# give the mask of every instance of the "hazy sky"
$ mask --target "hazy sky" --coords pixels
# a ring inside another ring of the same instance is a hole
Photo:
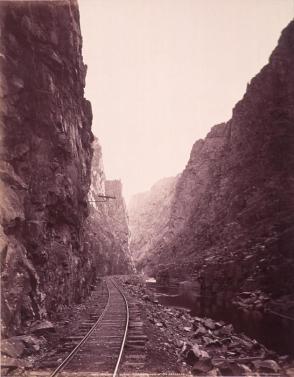
[[[247,82],[267,63],[270,54],[277,42],[281,31],[294,16],[294,0],[79,0],[82,32],[84,61],[88,66],[86,97],[91,101],[93,110],[93,131],[102,144],[105,170],[108,179],[118,178],[122,179],[126,200],[135,193],[147,190],[158,179],[180,173],[187,163],[192,145],[198,139],[204,137],[212,126],[229,119],[234,105],[244,94]]]

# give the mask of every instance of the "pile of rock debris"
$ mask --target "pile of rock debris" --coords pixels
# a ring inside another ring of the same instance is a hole
[[[140,301],[146,313],[146,319],[165,335],[167,340],[162,349],[174,349],[178,357],[178,362],[191,367],[192,373],[197,375],[214,376],[256,376],[265,375],[294,376],[294,363],[292,358],[287,355],[279,355],[275,352],[268,349],[257,341],[235,331],[232,325],[221,321],[217,322],[209,318],[192,317],[187,309],[172,307],[167,307],[160,304],[153,292],[147,289],[145,285],[137,279],[130,279],[125,282],[125,288]]]

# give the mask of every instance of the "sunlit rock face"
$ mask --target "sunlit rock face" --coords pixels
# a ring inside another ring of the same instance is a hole
[[[114,180],[110,181],[106,180],[103,165],[101,147],[97,138],[93,144],[93,151],[92,172],[91,176],[92,180],[89,193],[90,211],[90,215],[86,223],[87,240],[90,248],[90,254],[96,267],[96,271],[99,275],[114,274],[126,274],[134,271],[133,264],[129,249],[129,235],[128,220],[125,202],[122,193],[122,183],[118,180]],[[114,198],[108,199],[104,198],[101,196],[109,196]]]
[[[90,185],[91,151],[92,136],[91,127],[92,116],[90,103],[84,99],[84,90],[86,70],[81,53],[82,44],[77,3],[73,0],[65,0],[56,2],[1,2],[1,9],[1,122],[1,237],[2,303],[2,328],[4,336],[21,332],[24,325],[29,325],[31,320],[44,318],[79,300],[89,292],[89,284],[95,276],[94,267],[88,261],[88,251],[83,229],[85,219],[88,214],[87,194]]]
[[[131,236],[130,249],[135,262],[139,269],[143,266],[148,265],[150,256],[155,247],[163,238],[163,236],[168,232],[169,221],[171,217],[171,209],[172,199],[174,198],[176,185],[178,177],[168,177],[170,178],[165,178],[153,185],[150,191],[138,194],[132,197],[128,206],[128,210]]]
[[[213,127],[205,139],[197,141],[193,146],[188,164],[178,180],[171,206],[169,223],[167,231],[159,244],[155,247],[146,267],[155,273],[162,268],[171,268],[185,265],[192,275],[207,265],[235,261],[236,265],[246,263],[245,275],[240,278],[236,289],[260,287],[274,295],[281,295],[293,292],[293,273],[294,219],[293,215],[294,199],[294,70],[294,24],[292,21],[283,32],[276,48],[270,57],[269,62],[250,83],[243,98],[234,108],[231,121]]]

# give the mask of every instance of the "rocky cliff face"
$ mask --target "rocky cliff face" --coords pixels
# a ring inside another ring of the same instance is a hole
[[[195,313],[231,321],[241,331],[256,337],[279,352],[293,353],[293,332],[294,240],[294,127],[294,20],[285,29],[267,64],[256,77],[252,79],[242,100],[234,107],[232,117],[228,122],[214,126],[204,140],[199,140],[194,144],[187,166],[179,177],[165,212],[169,218],[164,217],[164,230],[160,236],[161,222],[151,221],[150,217],[157,216],[154,208],[141,201],[134,217],[131,210],[131,225],[134,218],[136,254],[140,256],[140,268],[150,275],[155,275],[159,283],[176,288],[179,281],[189,280],[193,282],[183,294],[187,296],[194,292],[198,298],[190,304]],[[148,233],[149,227],[156,238],[151,247],[145,239],[151,237]],[[156,204],[157,210],[166,206],[165,198],[160,199]]]
[[[131,240],[130,245],[131,253],[135,263],[138,267],[145,266],[150,262],[149,257],[154,248],[167,232],[171,215],[171,206],[175,193],[175,189],[178,177],[169,177],[161,180],[151,187],[150,191],[138,194],[132,197],[128,206],[129,219],[130,223]]]
[[[91,145],[92,140],[91,125],[92,116],[90,103],[84,99],[83,90],[85,83],[86,68],[83,63],[81,52],[82,43],[79,22],[78,6],[75,0],[64,0],[48,2],[1,2],[1,126],[1,238],[2,302],[2,328],[4,336],[20,332],[24,325],[29,325],[32,320],[45,318],[65,306],[81,300],[89,291],[89,284],[96,274],[88,260],[88,249],[84,242],[84,221],[88,214],[87,194],[90,185]]]
[[[92,179],[91,188],[89,193],[90,209],[90,215],[86,222],[87,234],[87,238],[91,252],[90,253],[94,259],[93,263],[96,265],[96,272],[102,275],[111,274],[126,274],[134,271],[133,264],[129,249],[129,235],[128,220],[125,203],[122,194],[122,183],[118,180],[108,181],[105,176],[103,167],[101,147],[97,139],[93,145],[94,152],[92,166]],[[100,195],[115,197],[115,199],[104,199]]]
[[[222,282],[225,277],[237,281],[235,291],[257,287],[274,296],[292,294],[294,261],[292,252],[294,244],[293,192],[294,188],[293,172],[294,168],[294,108],[293,104],[294,96],[294,22],[291,22],[283,32],[276,48],[270,57],[269,62],[250,83],[242,100],[235,106],[231,120],[214,127],[204,140],[199,140],[194,144],[189,161],[177,184],[170,214],[169,227],[164,237],[154,250],[147,267],[155,272],[162,268],[174,270],[181,266],[192,275],[197,274],[208,266],[214,264]],[[228,262],[231,270],[239,265],[240,269],[234,273],[226,274]],[[224,267],[219,269],[221,263]]]

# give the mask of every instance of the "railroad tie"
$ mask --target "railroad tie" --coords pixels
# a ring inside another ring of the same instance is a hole
[[[77,376],[82,374],[87,375],[114,373],[115,375],[123,370],[138,370],[144,368],[145,358],[145,344],[148,339],[143,332],[143,323],[141,320],[140,311],[136,302],[130,302],[117,283],[113,278],[106,278],[106,285],[108,298],[104,308],[99,304],[95,303],[95,299],[100,300],[99,294],[92,295],[92,307],[88,316],[88,320],[84,320],[78,324],[78,329],[75,334],[70,335],[63,338],[57,355],[44,361],[41,368],[57,368],[49,377],[54,377],[62,373],[62,377],[73,373]],[[61,364],[59,355],[67,351],[67,356]]]

